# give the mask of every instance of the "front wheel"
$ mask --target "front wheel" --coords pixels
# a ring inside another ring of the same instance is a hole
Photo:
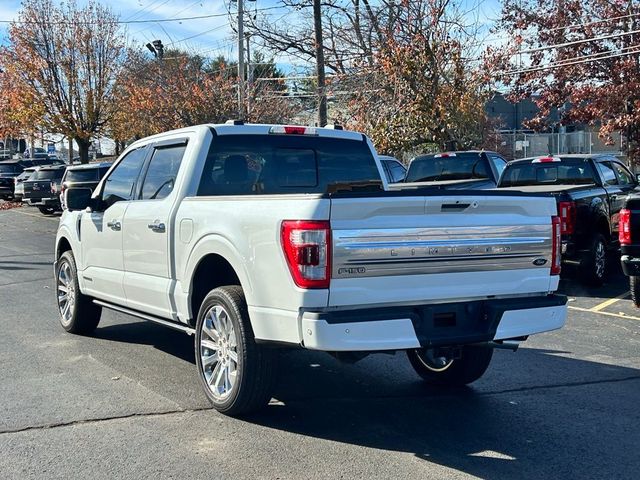
[[[224,286],[212,290],[205,298],[200,308],[196,327],[195,354],[199,376],[207,396],[214,408],[222,413],[233,416],[244,414],[257,410],[267,405],[270,399],[275,375],[276,352],[272,349],[259,345],[255,341],[249,318],[244,294],[240,286]]]
[[[429,384],[444,386],[460,386],[472,383],[480,378],[486,371],[491,361],[493,353],[493,348],[474,346],[463,346],[460,358],[452,359],[436,356],[433,349],[416,349],[407,351],[408,358],[415,371]]]
[[[88,334],[94,331],[100,320],[102,311],[101,307],[93,303],[91,298],[81,293],[78,282],[76,265],[74,257],[71,251],[67,251],[62,254],[57,263],[56,270],[56,291],[60,322],[63,328],[70,333],[79,334]]]
[[[640,308],[640,277],[636,276],[630,276],[630,291],[632,300],[635,306]]]

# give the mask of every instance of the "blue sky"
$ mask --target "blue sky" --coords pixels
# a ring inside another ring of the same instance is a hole
[[[226,11],[229,0],[106,0],[102,2],[110,5],[114,12],[124,21],[135,20],[163,19],[218,14],[224,14],[218,17],[175,22],[132,24],[127,26],[128,34],[133,43],[139,44],[141,49],[145,49],[144,45],[154,39],[161,39],[165,45],[172,46],[213,57],[220,55],[230,58],[237,57],[236,42]],[[496,18],[500,7],[500,0],[463,0],[469,15],[489,24]],[[276,8],[282,3],[278,0],[265,0],[249,1],[245,0],[245,6],[247,10],[271,8],[263,13],[269,15],[276,21],[281,19],[287,12],[286,7]],[[0,20],[14,20],[20,7],[20,0],[0,0]],[[294,70],[295,64],[301,65],[300,60],[280,55],[277,59],[280,67],[287,71]],[[0,44],[6,42],[6,24],[0,24]],[[295,21],[295,14],[286,16],[286,21]],[[77,0],[79,5],[85,4],[87,0]],[[235,12],[235,4],[231,3],[231,9]]]

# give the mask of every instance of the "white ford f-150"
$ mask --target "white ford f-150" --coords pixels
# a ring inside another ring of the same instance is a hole
[[[529,335],[560,328],[566,319],[566,297],[552,293],[558,288],[560,227],[553,198],[509,192],[451,192],[434,188],[388,191],[379,160],[369,139],[358,133],[338,129],[236,124],[204,125],[173,131],[136,141],[117,160],[95,190],[69,188],[56,240],[55,265],[57,302],[62,326],[69,332],[87,334],[97,328],[102,308],[109,308],[194,334],[198,376],[215,409],[234,416],[260,407],[269,402],[279,347],[298,347],[329,352],[342,359],[355,360],[371,352],[405,351],[418,374],[433,385],[471,384],[487,370],[494,348],[514,348]]]

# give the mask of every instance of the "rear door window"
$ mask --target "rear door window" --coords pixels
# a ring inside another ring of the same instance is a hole
[[[600,172],[604,181],[608,185],[617,185],[618,181],[614,170],[610,162],[598,162],[597,165],[598,169]]]
[[[187,145],[175,145],[159,148],[155,148],[144,178],[142,185],[142,189],[140,198],[149,200],[166,198],[173,190],[177,174]]]
[[[330,185],[338,183],[367,182],[381,182],[380,175],[371,151],[364,141],[309,136],[277,135],[262,136],[248,135],[224,135],[215,137],[210,148],[198,190],[198,196],[300,193],[324,193]]]

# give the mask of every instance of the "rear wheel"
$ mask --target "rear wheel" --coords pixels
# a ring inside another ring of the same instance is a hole
[[[478,380],[485,372],[490,364],[493,353],[493,348],[473,346],[463,346],[460,358],[452,359],[436,355],[433,349],[416,349],[407,351],[408,358],[415,371],[429,384],[445,386],[462,386]]]
[[[606,242],[605,237],[601,234],[596,234],[592,239],[587,258],[582,269],[582,273],[583,281],[589,285],[596,286],[601,286],[604,282],[608,265],[607,259]]]
[[[640,308],[640,277],[636,276],[630,276],[630,287],[631,297],[633,302],[635,306]]]
[[[94,331],[100,320],[102,310],[100,306],[94,304],[90,298],[80,292],[77,276],[77,271],[74,257],[71,251],[66,251],[61,256],[57,263],[56,270],[56,291],[60,322],[63,328],[70,333],[79,334],[88,334]]]
[[[54,208],[50,207],[42,206],[38,206],[38,210],[43,214],[48,215],[50,215],[54,213]]]
[[[199,376],[207,396],[214,408],[222,413],[235,416],[248,413],[266,406],[270,400],[275,374],[276,352],[255,342],[248,314],[244,293],[240,286],[224,286],[212,290],[205,298],[200,308],[196,327],[195,354]]]

